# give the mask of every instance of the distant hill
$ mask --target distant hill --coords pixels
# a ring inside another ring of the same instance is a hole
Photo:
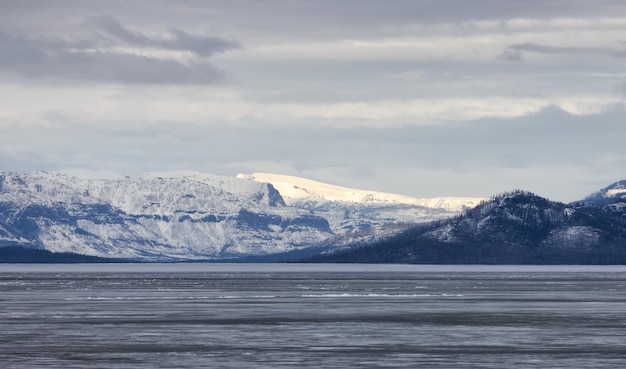
[[[400,234],[377,242],[356,245],[336,251],[328,251],[323,254],[307,258],[302,261],[321,262],[405,263],[468,264],[626,264],[626,205],[624,185],[626,181],[620,181],[580,201],[570,204],[554,202],[529,192],[518,190],[496,196],[452,219],[415,226]]]

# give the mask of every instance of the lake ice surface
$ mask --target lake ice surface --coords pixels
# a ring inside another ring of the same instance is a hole
[[[292,368],[626,368],[626,266],[476,266],[265,264],[116,264],[38,265],[0,265],[0,363],[6,368]]]

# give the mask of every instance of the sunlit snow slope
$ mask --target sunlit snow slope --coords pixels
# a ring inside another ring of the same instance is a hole
[[[436,209],[443,209],[454,212],[473,207],[479,204],[485,198],[451,197],[417,198],[394,194],[372,191],[348,188],[324,183],[298,177],[266,173],[255,173],[251,174],[239,174],[237,178],[245,178],[260,182],[271,183],[281,194],[288,205],[304,200],[313,201],[335,201],[365,204],[400,204],[421,206]]]

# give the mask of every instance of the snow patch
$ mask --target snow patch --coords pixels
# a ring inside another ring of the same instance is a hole
[[[621,194],[626,194],[626,188],[613,188],[615,189],[611,189],[607,190],[604,196],[607,197],[614,197]]]
[[[544,242],[544,245],[549,246],[556,246],[568,248],[568,247],[575,248],[584,247],[589,248],[600,243],[600,236],[597,230],[588,226],[568,226],[570,227],[559,228],[552,231]]]

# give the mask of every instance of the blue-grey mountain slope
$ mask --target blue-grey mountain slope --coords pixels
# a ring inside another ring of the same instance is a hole
[[[350,262],[441,263],[536,264],[626,264],[626,202],[624,196],[624,180],[608,187],[585,199],[571,204],[554,202],[525,191],[515,191],[496,196],[459,216],[446,220],[416,226],[398,235],[379,242],[360,244],[335,252],[330,252],[307,259],[308,261],[327,262]]]

